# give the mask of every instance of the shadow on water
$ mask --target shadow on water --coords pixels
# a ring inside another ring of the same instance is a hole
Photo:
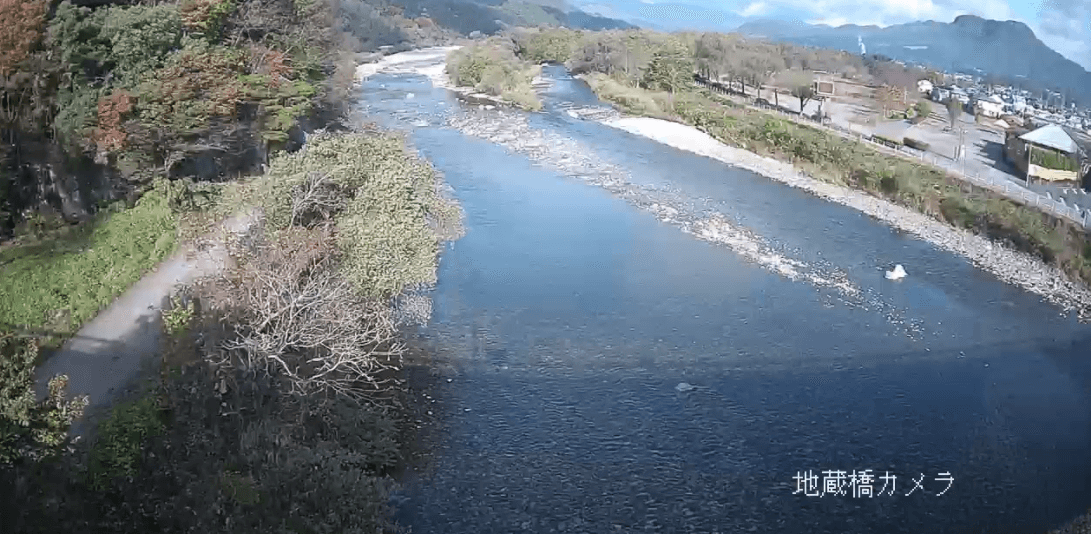
[[[918,340],[899,335],[881,309],[829,305],[822,290],[780,277],[720,246],[697,240],[595,187],[558,176],[511,151],[443,127],[447,114],[468,113],[443,92],[430,90],[423,78],[378,76],[366,85],[363,99],[380,118],[402,127],[423,120],[429,125],[413,129],[412,142],[447,178],[466,213],[466,235],[443,253],[431,324],[416,331],[415,345],[432,356],[410,376],[428,415],[424,459],[403,476],[403,488],[395,497],[399,521],[414,532],[1041,532],[1084,511],[1091,502],[1091,359],[1091,333],[1056,310],[951,256],[843,208],[737,170],[589,124],[572,122],[571,132],[636,174],[658,173],[692,196],[702,196],[803,258],[820,258],[850,272],[861,285],[923,324],[927,334]],[[797,473],[810,471],[822,479],[824,470],[895,474],[895,495],[854,498],[851,493],[813,497],[797,494]],[[884,280],[875,263],[908,257],[914,267],[902,284]],[[545,115],[533,119],[564,130],[567,119]],[[946,494],[937,479],[945,471],[955,478]],[[906,496],[923,473],[923,489]]]

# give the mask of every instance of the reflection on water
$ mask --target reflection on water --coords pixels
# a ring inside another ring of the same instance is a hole
[[[461,108],[446,92],[430,90],[423,77],[378,75],[362,89],[369,111],[391,125],[412,129],[413,144],[446,175],[466,213],[467,235],[443,253],[431,324],[418,330],[416,342],[432,353],[441,379],[429,393],[442,431],[432,445],[432,459],[404,477],[397,518],[415,533],[502,532],[1041,532],[1091,505],[1089,446],[1091,442],[1091,333],[1030,296],[973,269],[965,261],[904,237],[850,210],[741,171],[560,113],[560,102],[588,98],[565,79],[551,87],[546,113],[530,118],[535,127],[571,136],[640,182],[669,184],[686,199],[707,204],[797,258],[842,270],[887,308],[832,306],[815,286],[784,278],[722,246],[694,238],[602,188],[564,177],[512,150],[447,129],[449,114],[489,114]],[[863,470],[897,475],[895,494],[864,498],[793,495],[798,471]],[[883,314],[892,308],[924,326],[921,338],[906,338]],[[886,281],[878,267],[897,261],[912,274],[900,283]],[[943,471],[954,477],[950,490],[937,498],[945,483],[934,480]],[[924,490],[905,496],[922,473]]]

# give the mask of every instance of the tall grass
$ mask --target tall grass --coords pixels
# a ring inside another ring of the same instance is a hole
[[[0,324],[52,329],[63,335],[73,333],[172,252],[175,246],[176,230],[175,219],[165,194],[157,189],[144,194],[133,208],[102,213],[92,224],[68,230],[50,239],[39,239],[8,245],[0,251]]]

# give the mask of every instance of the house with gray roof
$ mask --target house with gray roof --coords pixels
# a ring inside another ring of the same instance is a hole
[[[1088,186],[1087,182],[1091,165],[1091,139],[1076,132],[1056,124],[1048,124],[1033,130],[1013,129],[1008,131],[1005,150],[1006,158],[1024,173],[1028,182],[1044,182]]]

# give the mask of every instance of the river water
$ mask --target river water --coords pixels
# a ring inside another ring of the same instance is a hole
[[[428,411],[424,459],[405,472],[395,499],[398,521],[413,533],[614,532],[1043,532],[1088,509],[1091,494],[1091,330],[1032,295],[999,282],[960,259],[855,212],[743,170],[656,143],[567,112],[602,106],[583,84],[552,68],[544,113],[532,114],[466,106],[419,74],[376,74],[361,86],[362,107],[374,120],[408,132],[413,145],[442,172],[465,212],[466,235],[442,252],[430,323],[417,329],[415,342],[433,356],[431,374],[410,379]],[[882,272],[896,262],[904,265],[910,277],[893,283]],[[580,159],[583,171],[561,160]]]

